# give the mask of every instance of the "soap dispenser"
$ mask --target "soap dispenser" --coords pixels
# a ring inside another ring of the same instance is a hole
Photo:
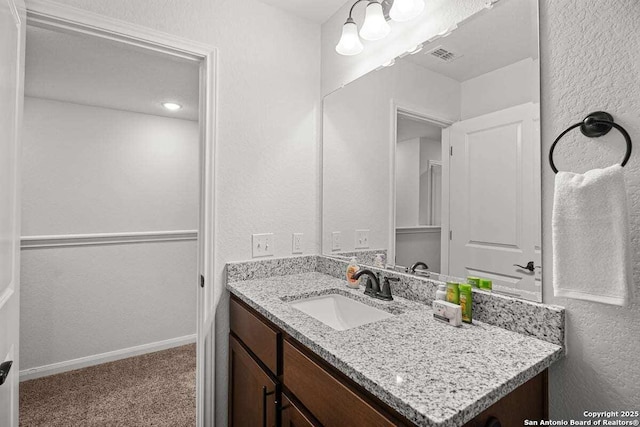
[[[352,257],[348,266],[346,270],[347,286],[355,289],[359,288],[359,279],[353,279],[353,275],[359,270],[359,266],[357,264],[357,257]]]

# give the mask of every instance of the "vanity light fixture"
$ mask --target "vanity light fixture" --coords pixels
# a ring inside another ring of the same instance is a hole
[[[385,37],[390,33],[391,29],[385,18],[381,3],[377,1],[373,0],[369,2],[366,8],[364,23],[360,30],[360,35],[363,39],[371,41],[379,40]]]
[[[368,2],[365,13],[365,19],[358,36],[357,25],[353,19],[352,14],[355,6],[359,3],[365,0],[356,0],[354,4],[351,6],[347,20],[343,26],[341,38],[335,49],[338,54],[349,56],[359,54],[363,49],[360,37],[366,40],[372,41],[379,40],[385,37],[390,33],[391,29],[388,23],[387,12],[392,20],[399,22],[405,22],[418,16],[424,9],[424,0],[366,0]]]
[[[337,53],[346,56],[357,55],[363,50],[363,46],[358,35],[357,26],[354,20],[350,16],[343,27],[341,39],[335,49]]]
[[[163,102],[162,105],[165,109],[172,111],[176,111],[181,109],[182,107],[181,105],[173,102]]]
[[[405,22],[410,20],[418,16],[423,10],[425,6],[424,0],[394,0],[391,8],[389,14],[390,18],[397,22]]]

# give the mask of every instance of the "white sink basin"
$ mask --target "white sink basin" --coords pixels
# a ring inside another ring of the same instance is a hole
[[[329,294],[291,302],[290,305],[295,308],[337,330],[342,331],[366,324],[393,317],[391,313],[386,312],[338,294]]]

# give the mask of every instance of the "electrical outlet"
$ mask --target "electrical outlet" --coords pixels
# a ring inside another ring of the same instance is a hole
[[[341,249],[341,232],[337,231],[333,231],[335,232],[332,232],[332,251],[336,251]]]
[[[252,255],[255,259],[257,257],[274,256],[274,237],[273,233],[266,233],[262,234],[252,234]]]
[[[295,254],[299,254],[303,253],[303,233],[293,233],[292,242],[292,253]]]
[[[365,249],[369,248],[369,230],[367,229],[362,229],[360,230],[356,230],[355,235],[355,248],[358,249]]]

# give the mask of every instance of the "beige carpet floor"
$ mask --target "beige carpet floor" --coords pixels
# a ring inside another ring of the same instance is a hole
[[[194,426],[196,414],[195,403],[195,384],[196,352],[194,344],[157,352],[20,383],[20,427],[27,427],[144,426],[181,427]]]

